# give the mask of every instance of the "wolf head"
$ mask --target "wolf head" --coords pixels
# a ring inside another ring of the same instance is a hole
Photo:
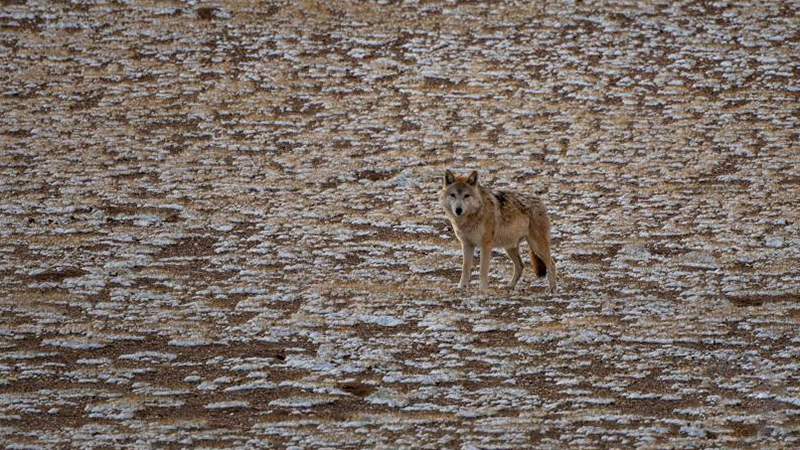
[[[477,171],[472,171],[468,177],[460,177],[455,175],[450,170],[446,170],[443,182],[443,188],[440,199],[442,206],[448,215],[458,217],[467,216],[478,210],[482,207],[482,201],[479,188]]]

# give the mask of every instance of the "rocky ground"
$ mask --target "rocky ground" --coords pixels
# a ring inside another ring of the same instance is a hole
[[[218,2],[1,0],[0,13],[0,441],[9,449],[251,448],[406,449],[686,449],[719,448],[790,449],[800,444],[800,4],[790,1],[569,1],[484,3],[472,1],[242,1]],[[501,289],[513,267],[500,253],[493,260],[490,295],[479,295],[475,273],[470,292],[454,292],[460,269],[459,248],[436,200],[444,169],[479,169],[484,184],[540,195],[551,214],[560,291],[549,296],[528,267],[516,291]]]

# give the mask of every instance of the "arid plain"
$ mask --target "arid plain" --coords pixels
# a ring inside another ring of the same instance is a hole
[[[7,449],[235,449],[787,449],[800,447],[800,6],[791,1],[351,1],[216,2],[0,0],[0,441]],[[460,269],[460,249],[436,201],[446,169],[479,169],[484,184],[541,196],[550,214],[560,291],[550,296],[528,266],[515,292],[503,289],[513,265],[499,252],[492,262],[490,294],[479,294],[475,272],[469,292],[454,292]]]

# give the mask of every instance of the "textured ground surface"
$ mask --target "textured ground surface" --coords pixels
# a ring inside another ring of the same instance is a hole
[[[1,0],[0,19],[0,441],[8,448],[247,448],[616,449],[797,448],[800,440],[800,7],[796,2],[564,1],[487,5],[472,1],[342,2],[60,2]],[[516,293],[500,289],[513,268],[499,253],[493,261],[491,295],[452,292],[460,270],[459,249],[436,203],[443,169],[479,168],[485,182],[542,196],[551,214],[561,291],[549,297],[527,267]]]

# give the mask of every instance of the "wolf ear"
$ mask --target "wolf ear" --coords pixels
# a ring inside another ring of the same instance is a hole
[[[449,169],[445,171],[444,184],[446,186],[451,184],[455,182],[455,176]]]
[[[478,172],[474,169],[470,174],[466,181],[467,184],[473,186],[477,183],[478,176]]]

